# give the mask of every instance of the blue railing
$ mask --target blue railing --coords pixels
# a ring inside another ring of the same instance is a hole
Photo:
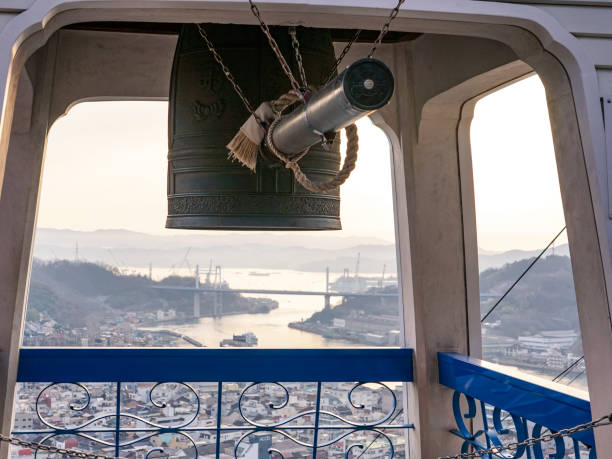
[[[452,404],[457,428],[451,431],[463,440],[461,453],[468,452],[470,448],[482,450],[516,441],[520,442],[530,437],[539,437],[548,430],[553,432],[591,421],[590,403],[582,392],[494,364],[459,354],[438,353],[440,383],[455,390]],[[577,459],[581,457],[581,451],[588,450],[590,458],[596,458],[592,429],[572,435],[567,445],[560,437],[551,445],[536,444],[532,447],[521,447],[507,457],[519,458],[523,457],[541,459],[545,457],[564,458],[571,451]],[[462,405],[462,395],[465,401]]]
[[[13,434],[49,444],[61,442],[61,446],[97,451],[106,455],[135,457],[170,456],[173,449],[188,457],[232,455],[236,458],[292,454],[296,448],[303,454],[315,456],[324,448],[328,457],[349,455],[369,449],[368,457],[402,457],[404,451],[397,447],[410,425],[402,421],[401,389],[395,390],[385,381],[412,382],[412,351],[408,349],[310,349],[287,350],[252,349],[26,349],[21,350],[18,377],[20,384],[17,406],[30,406],[30,413],[17,409]]]

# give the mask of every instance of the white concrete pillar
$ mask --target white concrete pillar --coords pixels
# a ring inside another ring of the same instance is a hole
[[[456,352],[480,356],[481,343],[475,210],[468,134],[472,111],[464,108],[468,102],[487,90],[516,78],[530,71],[529,67],[519,62],[511,51],[499,43],[482,39],[436,36],[423,36],[412,43],[395,46],[383,56],[392,66],[396,80],[395,102],[383,111],[387,127],[381,125],[394,143],[395,203],[406,346],[414,348],[415,382],[407,386],[407,418],[416,426],[409,434],[410,458],[427,458],[456,454],[460,449],[461,441],[449,432],[455,427],[452,409],[452,391],[438,383],[437,352]],[[463,62],[459,68],[454,64],[458,61]]]
[[[612,239],[606,232],[612,231],[607,223],[605,211],[600,194],[596,171],[586,158],[571,85],[558,61],[544,52],[532,65],[537,66],[546,89],[548,106],[570,251],[574,282],[592,413],[593,419],[612,412],[612,391],[610,385],[612,378],[612,291],[610,283],[612,272],[607,241]],[[606,429],[594,429],[598,457],[609,457],[608,451],[612,451],[612,435]]]
[[[48,124],[49,104],[54,62],[54,40],[30,59],[29,64],[23,71],[17,96],[14,119],[7,157],[0,206],[0,314],[3,319],[0,323],[0,432],[9,433],[11,429],[13,403],[18,362],[20,340],[21,340],[29,278],[29,268],[35,225],[39,189]]]

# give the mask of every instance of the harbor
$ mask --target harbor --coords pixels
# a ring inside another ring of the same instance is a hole
[[[175,331],[190,337],[209,347],[218,347],[220,342],[236,334],[251,332],[258,337],[258,348],[306,348],[359,346],[354,341],[324,336],[295,328],[290,328],[288,324],[308,319],[313,314],[324,309],[325,301],[323,296],[249,293],[248,298],[268,298],[279,302],[279,307],[265,314],[244,314],[224,315],[220,317],[202,317],[194,322],[176,324],[171,328]],[[258,270],[259,273],[270,274],[262,276],[252,276],[247,269],[223,269],[223,277],[233,290],[273,290],[282,284],[287,290],[298,291],[325,292],[326,272],[308,272],[276,269],[270,270]],[[151,331],[168,327],[159,325],[159,327],[148,327]],[[333,297],[332,306],[342,298]],[[331,274],[331,280],[341,274]],[[369,276],[376,276],[376,273],[363,273]],[[184,292],[188,295],[192,292]]]
[[[330,270],[328,266],[325,270],[325,279],[324,290],[306,289],[301,285],[295,288],[278,287],[286,284],[280,281],[263,288],[260,282],[247,288],[241,287],[231,287],[221,275],[225,272],[219,264],[213,268],[212,260],[202,283],[200,268],[197,264],[193,273],[193,283],[190,287],[183,282],[179,285],[171,282],[152,285],[153,289],[164,291],[184,292],[193,294],[193,318],[197,319],[204,315],[219,317],[227,314],[227,303],[235,302],[236,295],[247,294],[264,295],[266,299],[272,296],[320,296],[324,298],[324,308],[328,310],[331,306],[331,298],[340,298],[341,304],[353,298],[378,299],[388,298],[397,301],[398,297],[398,289],[383,290],[384,286],[397,286],[397,278],[393,277],[385,279],[386,264],[380,277],[370,276],[359,277],[360,254],[358,253],[354,275],[350,275],[349,270],[345,268],[342,275],[335,280],[330,282]],[[268,312],[268,309],[276,309],[263,299],[264,304],[257,304],[257,300],[250,300],[254,307],[252,312]],[[279,274],[278,272],[262,271],[249,271],[248,276],[261,278]],[[152,278],[151,270],[148,277]],[[202,304],[203,299],[207,304]]]

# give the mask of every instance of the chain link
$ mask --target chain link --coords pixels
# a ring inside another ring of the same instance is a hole
[[[400,7],[406,0],[398,0],[396,7],[391,12],[386,22],[381,29],[376,39],[373,43],[367,58],[372,58],[378,47],[386,35],[389,31],[391,22],[395,19],[399,12]],[[326,80],[326,83],[330,81],[336,73],[340,65],[344,58],[348,53],[352,46],[358,39],[363,29],[358,29],[352,39],[347,44],[338,57],[335,64]]]
[[[437,459],[461,459],[481,457],[492,454],[498,455],[504,451],[514,451],[522,447],[532,447],[538,443],[551,441],[560,437],[566,437],[579,432],[603,426],[612,424],[612,412],[596,420],[583,424],[578,425],[571,428],[564,429],[534,438],[529,438],[521,442],[514,442],[501,446],[496,446],[487,450],[479,450],[469,453],[462,453],[452,456],[446,456],[440,457]]]
[[[276,41],[272,35],[268,26],[263,20],[259,9],[253,0],[249,0],[250,7],[253,14],[258,20],[262,31],[267,38],[272,49],[276,56],[283,71],[288,78],[293,89],[299,96],[300,100],[304,103],[304,90],[308,87],[306,74],[304,68],[298,40],[297,39],[295,27],[291,27],[289,30],[301,80],[303,84],[301,87],[293,74]],[[253,108],[241,88],[208,37],[205,30],[201,24],[197,24],[198,30],[206,45],[216,61],[220,66],[226,78],[231,84],[233,88],[251,115],[253,115],[260,126],[265,127],[263,122],[257,117]],[[399,9],[405,0],[398,0],[398,3],[389,16],[387,21],[383,26],[367,57],[372,57],[385,36],[388,32],[391,23],[399,13]],[[345,47],[337,59],[326,81],[326,83],[332,79],[342,61],[352,46],[357,40],[362,30],[357,30],[353,38]]]
[[[8,443],[15,446],[19,446],[61,455],[83,459],[117,459],[113,456],[109,456],[75,450],[66,449],[44,444],[22,440],[14,437],[6,436],[0,433],[0,441]]]
[[[481,457],[492,454],[498,455],[504,451],[515,451],[522,447],[532,447],[538,443],[551,441],[560,437],[566,437],[576,433],[603,426],[612,424],[612,412],[596,420],[569,428],[546,434],[536,438],[529,438],[521,442],[513,442],[506,445],[493,447],[487,450],[479,450],[469,453],[462,453],[452,456],[446,456],[440,457],[437,459],[464,459]],[[19,446],[81,459],[117,459],[116,457],[81,451],[62,448],[31,441],[27,441],[17,438],[0,434],[0,442],[5,442],[15,446]]]
[[[395,19],[399,12],[400,7],[406,0],[398,0],[396,7],[392,10],[386,22],[383,26],[378,36],[374,42],[370,51],[367,57],[372,58],[378,47],[381,43],[384,38],[389,31],[390,26],[391,22]]]
[[[253,14],[259,21],[261,30],[266,36],[272,49],[276,56],[283,71],[289,79],[293,90],[300,95],[300,100],[304,101],[302,90],[299,84],[295,78],[276,41],[272,35],[269,28],[262,18],[258,7],[254,4],[253,0],[248,0]]]
[[[198,30],[200,35],[203,39],[214,58],[221,68],[226,78],[233,87],[235,91],[242,101],[244,105],[252,116],[253,116],[260,126],[264,126],[263,122],[259,119],[249,101],[229,69],[225,64],[223,60],[208,37],[205,30],[201,24],[197,24]]]
[[[362,31],[361,29],[358,29],[351,40],[347,44],[342,51],[338,57],[334,65],[325,81],[327,83],[332,80],[335,75],[341,63],[354,43],[357,41]]]
[[[302,87],[303,91],[308,88],[307,77],[304,69],[302,56],[300,51],[299,42],[297,38],[297,32],[295,27],[290,27],[288,31],[292,41],[292,45],[294,50],[295,58],[297,63],[300,76],[302,83]]]

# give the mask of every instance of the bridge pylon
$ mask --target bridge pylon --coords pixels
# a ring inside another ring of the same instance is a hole
[[[196,319],[200,317],[201,312],[200,308],[201,292],[195,291],[193,295],[193,315]],[[198,289],[200,288],[199,265],[196,265],[195,272],[195,288]]]

